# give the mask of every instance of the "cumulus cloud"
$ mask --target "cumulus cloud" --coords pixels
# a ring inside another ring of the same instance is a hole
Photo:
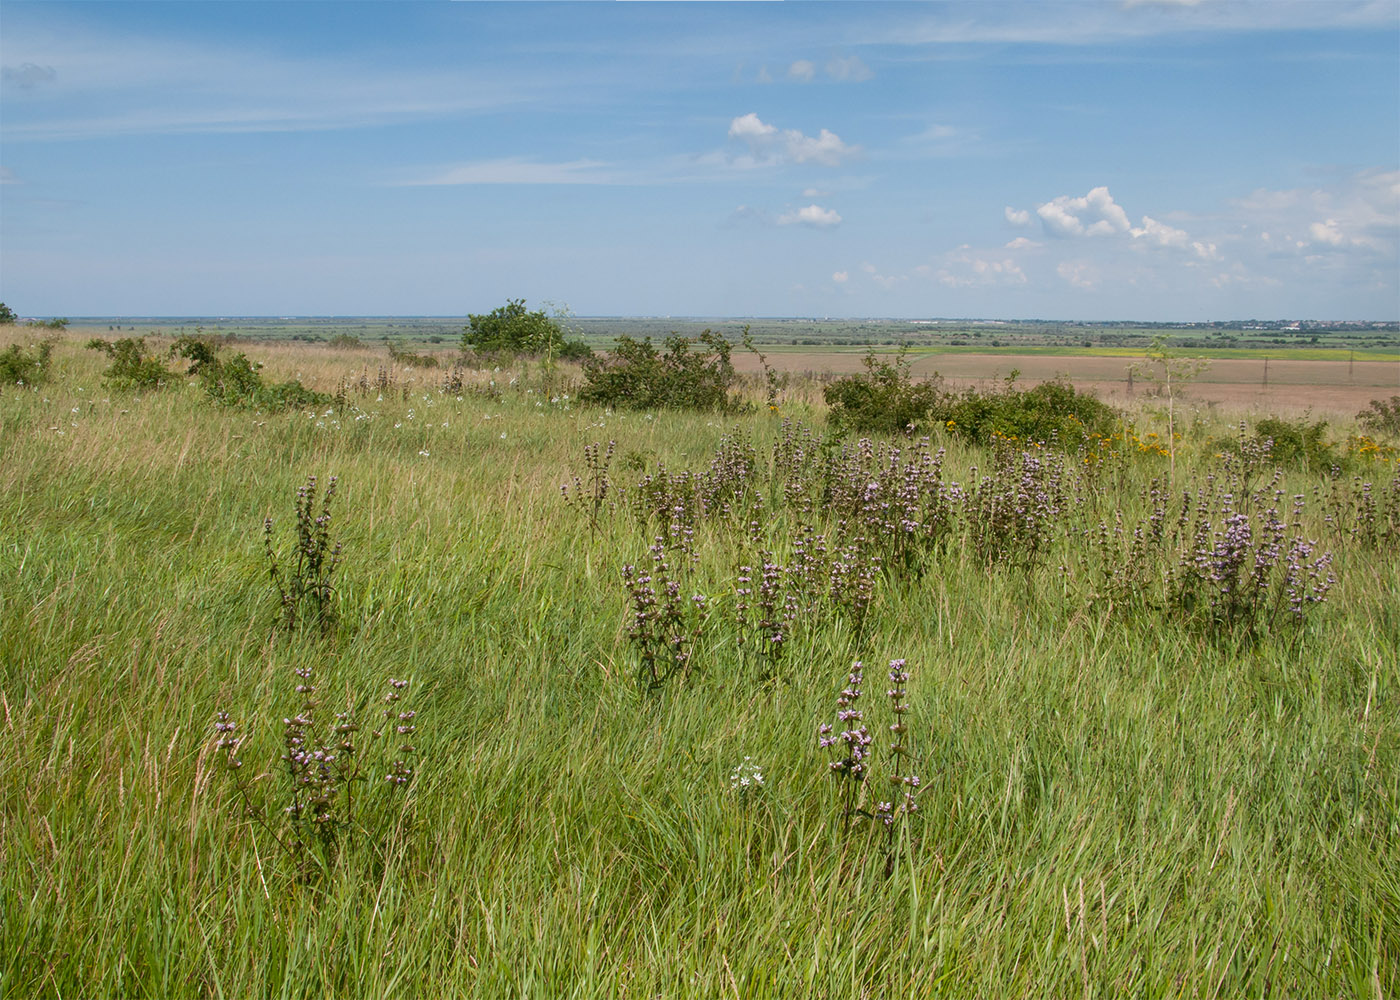
[[[1086,261],[1078,260],[1071,261],[1067,260],[1060,263],[1057,267],[1057,272],[1061,278],[1074,287],[1087,290],[1095,287],[1099,279],[1099,272],[1097,268]]]
[[[756,114],[751,112],[733,119],[728,130],[729,137],[752,143],[766,141],[777,134],[776,126],[762,122]]]
[[[845,284],[849,278],[849,271],[837,271],[832,274],[831,279],[835,284]]]
[[[1259,189],[1233,204],[1244,230],[1259,229],[1259,239],[1277,249],[1290,245],[1296,250],[1308,249],[1333,253],[1356,252],[1394,257],[1400,249],[1400,171],[1368,170],[1340,179],[1330,186],[1308,189],[1274,190]]]
[[[1220,259],[1216,244],[1212,242],[1200,241],[1193,241],[1191,245],[1196,255],[1203,260],[1210,261],[1214,261]]]
[[[1005,244],[1005,249],[1030,249],[1042,247],[1043,244],[1025,237],[1018,237]]]
[[[982,286],[1011,286],[1027,284],[1027,278],[1018,264],[1011,258],[991,251],[977,251],[965,246],[944,255],[937,269],[923,269],[925,274],[932,270],[934,278],[941,284],[951,288],[968,288]]]
[[[1092,188],[1084,197],[1060,196],[1037,207],[1037,212],[1048,234],[1060,237],[1089,236],[1108,236],[1129,231],[1131,227],[1127,214],[1114,200],[1106,186]]]
[[[812,204],[785,214],[778,217],[777,222],[781,226],[794,225],[804,225],[817,228],[828,228],[836,226],[842,221],[842,217],[834,210]]]
[[[787,74],[789,78],[801,82],[811,82],[816,76],[816,67],[814,63],[808,60],[797,60],[790,65]]]
[[[835,57],[826,63],[825,70],[828,76],[835,80],[846,82],[862,82],[873,78],[874,73],[857,55],[845,58]]]
[[[1024,227],[1032,225],[1032,218],[1030,213],[1025,210],[1017,210],[1007,206],[1004,210],[1004,214],[1007,221],[1013,225]]]
[[[833,167],[859,152],[859,147],[848,145],[836,134],[824,128],[815,136],[809,136],[796,129],[779,130],[776,126],[764,122],[753,112],[732,119],[728,132],[730,138],[747,144],[754,163],[814,163]]]
[[[1185,231],[1175,228],[1144,215],[1142,219],[1142,227],[1130,229],[1132,237],[1136,240],[1142,240],[1149,245],[1163,248],[1186,249],[1190,238]]]

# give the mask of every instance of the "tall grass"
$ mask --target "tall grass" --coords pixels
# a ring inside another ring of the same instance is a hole
[[[439,391],[441,373],[395,371],[391,391],[352,392],[343,407],[272,415],[212,408],[195,387],[120,396],[100,384],[101,359],[69,340],[54,353],[54,382],[0,397],[0,995],[22,996],[1270,996],[1383,997],[1400,988],[1400,565],[1395,537],[1371,546],[1327,534],[1309,475],[1288,471],[1285,491],[1309,496],[1305,526],[1336,554],[1337,585],[1297,633],[1223,642],[1184,620],[1093,605],[1064,581],[1057,557],[1028,566],[990,566],[965,545],[943,547],[919,574],[886,573],[860,638],[831,620],[796,638],[776,668],[761,669],[719,644],[697,649],[690,674],[650,691],[638,686],[621,565],[644,556],[653,536],[622,507],[591,517],[561,500],[559,486],[585,474],[584,445],[616,441],[612,472],[622,483],[656,467],[700,469],[734,425],[764,455],[784,430],[768,411],[735,418],[584,410],[513,372],[474,373],[460,394]],[[311,882],[246,815],[213,750],[217,710],[253,723],[242,753],[260,791],[273,786],[295,667],[312,667],[328,704],[408,677],[417,710],[417,774],[399,808]],[[907,847],[889,874],[880,838],[847,830],[817,731],[856,658],[874,687],[888,659],[907,658],[909,723],[922,782]],[[294,492],[311,475],[336,478],[337,609],[330,635],[277,631],[278,597],[267,576],[262,523],[291,518]],[[267,353],[269,374],[331,394],[375,359],[289,348]],[[721,607],[733,600],[732,536],[700,525],[693,574]],[[1130,504],[1166,466],[1161,454],[1133,451],[1101,479],[1104,502]],[[1214,469],[1210,442],[1232,431],[1205,418],[1185,431],[1177,477]],[[947,440],[946,474],[960,480],[991,461],[985,447]],[[746,757],[762,770],[764,784],[736,795],[730,777]],[[1395,467],[1378,461],[1360,473],[1383,486]],[[816,406],[784,400],[782,409],[820,423]]]

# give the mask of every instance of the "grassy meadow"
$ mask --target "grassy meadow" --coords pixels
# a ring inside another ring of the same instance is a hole
[[[1331,425],[1342,472],[1225,451],[1241,416],[1176,400],[1174,462],[1162,401],[1140,399],[1115,438],[1063,455],[1022,442],[969,442],[940,426],[929,441],[832,439],[818,385],[797,382],[745,413],[628,412],[578,406],[572,376],[531,366],[471,372],[457,385],[442,370],[391,368],[380,351],[240,343],[269,373],[339,398],[324,406],[271,412],[215,404],[183,377],[159,391],[124,392],[103,384],[107,359],[71,335],[57,346],[48,384],[0,391],[0,996],[963,997],[1390,997],[1400,991],[1400,498],[1393,440]],[[327,535],[342,546],[324,623],[287,628],[269,571],[268,538],[284,576],[293,573],[297,491],[312,475],[316,513],[334,476]],[[284,756],[300,716],[326,728],[336,712],[357,722],[364,779],[341,783],[319,828]],[[1244,608],[1211,577],[1247,553],[1225,538],[1232,514],[1255,519],[1249,558],[1269,560],[1267,601]],[[854,781],[844,745],[820,745],[861,722],[869,727],[870,781]],[[411,752],[365,735],[388,705],[411,730]],[[864,663],[863,696],[837,705],[856,660]],[[1202,551],[1169,543],[1207,518]],[[384,780],[400,757],[412,780]]]

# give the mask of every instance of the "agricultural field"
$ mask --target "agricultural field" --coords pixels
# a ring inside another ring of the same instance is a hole
[[[391,361],[381,343],[201,342],[148,338],[146,354],[87,349],[86,339],[138,336],[116,327],[60,333],[40,365],[29,329],[0,327],[0,360],[27,376],[0,389],[0,996],[962,997],[1389,997],[1400,986],[1400,437],[1379,401],[1398,393],[1396,360],[1269,359],[1223,358],[1170,391],[1143,378],[1126,394],[1125,358],[910,351],[912,376],[941,372],[973,416],[1014,399],[989,395],[1015,366],[1028,386],[1066,372],[1115,409],[1051,413],[1057,432],[1041,437],[949,417],[895,435],[855,430],[826,401],[834,376],[860,370],[861,352],[765,351],[772,374],[736,349],[744,405],[707,412],[584,405],[580,369],[528,361],[453,367],[446,341],[434,368]]]

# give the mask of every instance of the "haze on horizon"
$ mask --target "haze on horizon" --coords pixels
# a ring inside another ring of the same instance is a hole
[[[463,316],[515,298],[566,303],[579,315],[1012,318],[1191,321],[1255,318],[1397,320],[1400,303],[1400,0],[1116,0],[1112,2],[675,4],[319,3],[7,3],[0,45],[0,298],[25,316]]]

